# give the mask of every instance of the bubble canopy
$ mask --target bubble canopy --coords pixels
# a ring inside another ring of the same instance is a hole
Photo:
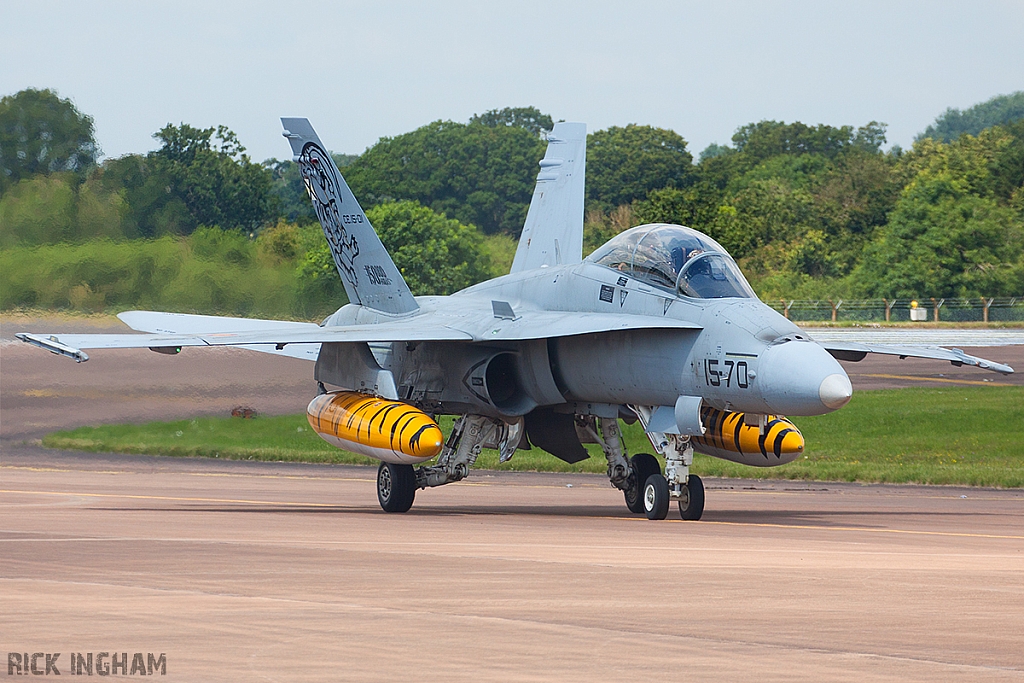
[[[587,261],[602,265],[649,284],[671,290],[683,296],[694,298],[757,298],[735,262],[723,247],[705,234],[691,228],[666,224],[650,224],[632,228],[619,234],[587,257]]]

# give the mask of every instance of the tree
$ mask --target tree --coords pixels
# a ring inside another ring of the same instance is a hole
[[[701,163],[708,159],[724,155],[734,151],[734,150],[726,145],[721,145],[717,143],[711,143],[699,154],[699,162]]]
[[[365,213],[414,294],[447,295],[492,276],[490,261],[482,245],[483,236],[477,228],[465,225],[437,213],[413,201],[406,200],[379,204]],[[305,290],[340,290],[340,280],[326,243],[322,243],[308,251],[299,272],[300,280],[306,281]]]
[[[955,140],[964,134],[977,135],[986,128],[1001,124],[1007,124],[1024,119],[1024,91],[1017,91],[1007,95],[998,95],[982,103],[977,104],[963,111],[955,108],[949,108],[934,121],[925,131],[918,135],[916,139],[932,138],[941,142],[949,142]]]
[[[0,190],[32,175],[62,172],[80,173],[94,164],[99,151],[94,138],[93,118],[79,111],[69,99],[62,99],[52,90],[27,89],[0,99]]]
[[[871,296],[1019,296],[1024,294],[1024,216],[1019,208],[1003,201],[995,189],[992,170],[1013,141],[1004,128],[998,127],[983,131],[977,138],[967,134],[947,145],[930,138],[921,139],[901,162],[912,175],[886,225],[866,250],[853,279],[862,291]]]
[[[249,231],[277,217],[276,199],[271,192],[272,174],[261,165],[252,163],[234,133],[225,127],[199,129],[183,123],[179,127],[169,124],[153,135],[162,142],[161,148],[149,155],[155,173],[164,175],[169,179],[173,193],[183,202],[193,220],[193,228],[197,225],[219,226],[225,228],[238,228]]]
[[[1015,193],[1019,193],[1024,185],[1024,119],[1001,126],[996,130],[1007,135],[1006,144],[1000,148],[989,166],[990,173],[989,188],[1001,201],[1011,201]]]
[[[885,140],[885,125],[874,121],[855,131],[852,126],[835,127],[823,124],[809,126],[800,122],[789,123],[767,120],[740,127],[732,138],[735,148],[753,163],[781,154],[820,154],[826,157],[833,157],[853,147],[877,153]]]
[[[175,190],[174,181],[166,171],[166,166],[151,155],[147,156],[133,154],[104,161],[96,174],[96,181],[106,192],[122,196],[126,204],[125,235],[133,237],[151,238],[166,234],[187,234],[194,230],[197,224],[184,201]]]
[[[270,172],[272,177],[271,192],[276,198],[280,215],[289,221],[306,224],[316,221],[316,215],[297,164],[291,160],[281,161],[270,159],[263,164]]]
[[[624,127],[611,127],[588,136],[587,151],[587,197],[605,211],[646,197],[649,191],[668,187],[686,187],[694,178],[692,156],[686,149],[687,141],[671,130],[633,124]]]
[[[383,138],[346,169],[345,176],[354,192],[364,206],[400,199],[414,200],[463,223],[477,225],[487,233],[504,232],[516,235],[521,230],[532,194],[538,169],[537,163],[544,156],[545,142],[526,129],[516,126],[491,126],[480,123],[462,124],[449,121],[437,121],[411,132],[392,138]]]
[[[440,215],[412,201],[383,203],[367,211],[367,216],[414,294],[447,295],[488,278],[491,274],[490,264],[483,251],[482,235],[478,229]]]
[[[471,117],[470,122],[492,127],[509,126],[524,128],[535,135],[540,136],[544,131],[552,131],[554,124],[551,116],[542,113],[534,107],[514,108],[507,107],[500,110],[490,110],[482,114],[478,114]]]
[[[632,204],[633,214],[638,224],[651,223],[667,223],[688,226],[695,226],[699,208],[699,200],[692,187],[685,190],[673,187],[667,187],[650,191],[645,199],[636,201]]]
[[[795,239],[806,232],[813,223],[813,198],[805,190],[793,188],[789,183],[779,179],[754,180],[720,210],[719,216],[713,221],[709,232],[737,259],[757,253],[763,248],[777,241],[784,244]]]

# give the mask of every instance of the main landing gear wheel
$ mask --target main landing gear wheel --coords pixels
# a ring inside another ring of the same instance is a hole
[[[649,454],[640,453],[633,456],[630,460],[631,477],[629,486],[623,491],[626,504],[631,512],[639,514],[645,512],[643,501],[643,489],[647,480],[651,475],[660,473],[661,469],[659,464],[655,457]]]
[[[412,465],[397,464],[382,462],[378,468],[377,479],[377,492],[379,503],[384,511],[389,512],[404,513],[410,509],[414,500],[416,489],[416,476]]]
[[[703,513],[705,502],[705,493],[703,483],[699,476],[690,473],[686,486],[682,490],[682,496],[678,502],[680,512],[682,520],[699,520]]]
[[[662,474],[657,473],[648,477],[643,492],[643,498],[644,512],[649,520],[662,520],[667,517],[670,495],[667,480]]]

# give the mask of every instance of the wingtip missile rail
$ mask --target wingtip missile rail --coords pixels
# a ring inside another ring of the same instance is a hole
[[[17,333],[15,336],[22,341],[47,350],[57,355],[62,355],[71,358],[79,363],[87,361],[90,357],[83,351],[62,343],[56,336],[52,335],[47,337],[26,333]]]

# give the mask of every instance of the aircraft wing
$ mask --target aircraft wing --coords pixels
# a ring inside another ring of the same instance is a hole
[[[264,345],[276,350],[284,350],[288,344],[317,344],[328,342],[436,341],[472,341],[472,335],[445,327],[413,326],[403,323],[386,323],[382,324],[336,327],[322,327],[309,323],[310,329],[272,328],[265,330],[184,334],[65,334],[53,335],[18,333],[16,337],[26,342],[81,362],[89,359],[83,349],[147,348],[174,353],[184,347],[223,346],[254,347],[261,351],[268,350]]]
[[[133,329],[138,331],[163,334],[199,334],[221,332],[249,332],[273,329],[308,329],[316,326],[312,323],[301,322],[216,316],[145,311],[127,311],[116,316]],[[316,361],[320,348],[320,344],[292,344],[284,348],[268,345],[242,345],[241,348],[255,351],[305,360]]]
[[[869,353],[895,355],[901,358],[913,357],[946,360],[955,365],[969,365],[1005,374],[1014,373],[1013,368],[1004,364],[967,354],[952,344],[976,347],[1017,345],[1024,344],[1024,331],[976,329],[958,330],[921,330],[898,328],[822,328],[807,330],[815,341],[839,360],[859,361]],[[945,348],[939,344],[947,344],[952,348]]]
[[[83,349],[148,348],[174,354],[183,347],[235,346],[263,351],[283,351],[290,345],[316,345],[333,342],[375,342],[458,341],[462,342],[515,341],[586,334],[628,329],[701,329],[692,323],[659,317],[616,314],[534,311],[506,318],[481,318],[477,316],[457,316],[449,318],[434,313],[381,323],[321,327],[317,324],[138,312],[122,314],[121,318],[133,326],[158,331],[147,334],[43,334],[21,333],[16,335],[20,340],[81,362],[89,359]]]

